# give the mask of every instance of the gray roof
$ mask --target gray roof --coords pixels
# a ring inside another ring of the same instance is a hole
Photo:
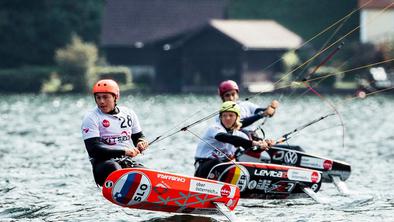
[[[239,43],[247,48],[254,49],[280,49],[297,48],[301,46],[302,42],[301,37],[292,32],[276,22],[271,20],[212,20],[210,23],[213,27]]]
[[[166,38],[195,29],[208,23],[210,19],[221,19],[225,17],[226,7],[226,0],[107,0],[104,11],[103,17],[101,41],[101,46],[133,46],[141,43],[145,44]]]

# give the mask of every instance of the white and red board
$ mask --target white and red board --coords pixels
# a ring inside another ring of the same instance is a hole
[[[240,197],[240,192],[238,187],[234,185],[222,182],[170,173],[163,172],[144,168],[128,168],[115,171],[109,175],[104,184],[102,191],[104,197],[113,203],[125,207],[157,211],[184,213],[203,214],[220,213],[212,202],[224,203],[231,211],[235,208]]]

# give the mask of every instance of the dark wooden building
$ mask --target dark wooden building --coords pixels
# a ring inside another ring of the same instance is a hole
[[[184,42],[181,48],[181,61],[182,91],[196,90],[201,89],[215,89],[220,82],[227,79],[231,79],[237,81],[242,87],[247,88],[256,83],[260,83],[272,81],[275,74],[283,71],[281,62],[275,63],[282,55],[290,49],[298,48],[302,42],[300,37],[286,29],[274,21],[266,20],[211,20],[207,25]]]
[[[119,65],[125,65],[131,67],[134,75],[143,75],[152,76],[152,87],[158,91],[164,91],[181,92],[215,90],[220,81],[230,79],[237,81],[240,85],[246,87],[252,83],[271,80],[274,73],[281,71],[281,63],[268,67],[284,53],[290,49],[299,47],[301,43],[300,37],[273,21],[249,20],[226,20],[226,0],[107,0],[105,9],[102,32],[102,41],[101,46],[110,64]]]

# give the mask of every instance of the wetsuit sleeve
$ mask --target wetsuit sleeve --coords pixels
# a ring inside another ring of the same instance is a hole
[[[267,109],[265,108],[256,108],[256,111],[255,109],[254,114],[258,114],[259,112],[263,112]]]
[[[102,141],[101,143],[99,137],[94,137],[84,140],[85,146],[87,150],[90,157],[95,159],[98,160],[107,160],[112,158],[124,156],[125,154],[125,149],[123,148],[107,148],[102,145]]]
[[[262,116],[264,115],[256,114],[254,115],[253,115],[249,117],[243,118],[241,119],[242,127],[246,127],[252,124],[258,120],[264,117]]]
[[[263,108],[257,108],[254,113],[254,115],[247,117],[241,119],[242,127],[246,127],[251,125],[258,120],[264,117],[264,116],[258,113],[263,112],[267,109]]]
[[[228,143],[229,143],[235,146],[235,147],[239,147],[240,146],[244,148],[251,148],[252,146],[252,141],[241,137],[239,136],[231,135],[227,133],[218,133],[217,135],[216,133],[215,139],[221,142]]]
[[[137,146],[137,144],[140,140],[145,139],[145,138],[142,132],[138,132],[140,133],[131,134],[133,135],[131,136],[134,146]]]

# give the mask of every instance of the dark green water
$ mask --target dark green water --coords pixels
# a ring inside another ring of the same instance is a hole
[[[220,215],[211,218],[192,216],[175,216],[171,214],[121,208],[105,200],[93,181],[90,164],[81,137],[80,126],[83,115],[95,105],[90,96],[0,95],[0,104],[1,139],[0,148],[0,221],[225,221]],[[361,100],[349,100],[338,96],[328,98],[334,102],[342,117],[345,125],[345,147],[342,147],[342,129],[337,116],[330,117],[304,130],[291,140],[291,144],[300,144],[309,152],[350,163],[353,171],[348,181],[348,186],[354,194],[347,196],[339,195],[335,187],[329,184],[324,184],[320,193],[329,199],[330,204],[318,204],[309,199],[285,200],[241,200],[235,214],[244,221],[390,221],[394,212],[394,194],[392,185],[394,180],[394,96],[376,96]],[[172,96],[122,96],[120,103],[134,109],[139,117],[146,136],[151,140],[164,133],[169,133],[171,129],[178,129],[215,111],[220,103],[216,96]],[[164,171],[193,175],[193,157],[198,138],[186,132],[179,132],[173,136],[152,145],[148,151],[138,159],[151,168]],[[265,126],[267,137],[276,138],[311,120],[332,112],[331,108],[315,96],[305,97],[288,97],[284,96],[276,116],[268,121]],[[273,96],[262,96],[251,101],[263,106],[269,103]],[[190,129],[196,133],[201,134],[212,119]]]

